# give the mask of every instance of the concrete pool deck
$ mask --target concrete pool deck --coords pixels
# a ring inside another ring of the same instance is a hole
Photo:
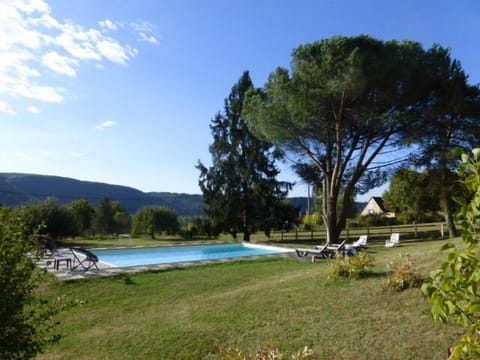
[[[242,260],[252,260],[271,257],[296,257],[294,249],[286,247],[281,248],[292,251],[291,252],[263,255],[259,255],[236,257],[220,259],[204,260],[192,261],[175,263],[122,267],[113,267],[101,261],[97,261],[98,271],[96,269],[84,271],[80,266],[70,270],[64,262],[59,265],[58,270],[54,268],[54,258],[43,257],[37,262],[37,266],[48,271],[57,277],[61,281],[77,280],[95,277],[115,276],[120,274],[172,269],[179,268],[184,268],[208,264],[224,263]],[[58,249],[59,253],[65,258],[71,258],[73,265],[73,255],[69,249]],[[132,247],[117,247],[108,249],[147,248],[155,246],[134,246]],[[90,248],[91,251],[107,249],[102,248],[94,249]],[[179,245],[166,245],[166,247],[173,246]],[[212,244],[210,243],[205,243],[201,245]],[[282,246],[275,245],[276,248]]]

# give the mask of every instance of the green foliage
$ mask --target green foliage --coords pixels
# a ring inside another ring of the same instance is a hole
[[[356,221],[357,225],[357,226],[364,227],[385,226],[391,225],[395,225],[396,223],[396,219],[394,218],[388,218],[382,215],[378,214],[370,214],[366,216],[359,216]]]
[[[425,74],[428,65],[426,53],[419,43],[390,41],[385,42],[367,36],[335,37],[300,46],[293,51],[291,71],[280,67],[272,73],[263,89],[252,90],[247,94],[244,109],[249,128],[256,134],[298,157],[298,162],[315,167],[320,174],[315,184],[321,183],[323,203],[322,211],[325,219],[328,241],[337,242],[349,212],[351,196],[360,192],[364,193],[386,181],[385,175],[389,161],[383,162],[383,169],[372,165],[382,154],[401,146],[405,133],[418,118],[424,104],[428,99],[429,86]],[[343,199],[339,196],[343,192]]]
[[[102,236],[113,233],[115,224],[114,215],[114,210],[112,206],[112,203],[108,196],[103,195],[100,200],[95,210],[95,214],[92,223],[92,228],[93,232]]]
[[[84,234],[90,229],[95,212],[95,209],[91,206],[87,200],[83,199],[79,199],[71,202],[68,206],[73,213],[78,227],[78,234]]]
[[[409,288],[419,287],[421,285],[422,281],[421,277],[415,269],[415,266],[411,258],[408,254],[400,254],[398,258],[388,264],[387,286],[393,288],[398,291],[402,291]]]
[[[472,150],[472,155],[462,154],[462,163],[460,167],[460,172],[464,178],[464,183],[468,193],[468,200],[464,202],[458,215],[458,220],[462,227],[462,239],[466,248],[445,244],[441,250],[449,250],[447,257],[439,269],[432,273],[432,278],[422,286],[422,293],[432,301],[431,311],[435,321],[446,322],[451,319],[455,320],[462,326],[469,330],[460,340],[454,349],[451,356],[452,359],[465,359],[480,358],[480,293],[478,285],[480,281],[480,262],[478,245],[480,238],[478,231],[480,227],[480,148]]]
[[[119,201],[112,202],[113,216],[114,223],[112,229],[114,233],[125,233],[130,231],[132,224],[132,219],[129,213],[124,209]]]
[[[322,225],[323,223],[322,217],[320,213],[319,212],[315,212],[312,214],[307,214],[302,218],[302,222],[305,230],[310,230],[316,226],[318,225]]]
[[[299,360],[318,359],[314,352],[307,347],[306,346],[302,349],[296,352],[290,354],[281,352],[276,348],[272,344],[254,353],[240,351],[238,348],[228,346],[219,348],[218,360],[285,360],[289,359],[294,360]]]
[[[458,180],[456,176],[451,176],[459,161],[458,156],[451,156],[455,148],[468,149],[478,145],[480,130],[479,126],[480,114],[478,105],[480,100],[480,89],[478,85],[469,85],[467,76],[463,70],[459,61],[451,58],[449,50],[436,45],[427,53],[429,65],[425,70],[426,75],[434,85],[431,89],[428,102],[422,112],[422,122],[421,127],[415,126],[411,128],[412,133],[410,137],[411,141],[417,145],[416,164],[428,168],[432,173],[433,177],[430,185],[435,188],[438,194],[438,199],[449,230],[450,238],[458,236],[453,216],[456,210],[452,197],[456,191]]]
[[[42,225],[40,232],[44,234],[49,234],[55,238],[60,237],[74,236],[79,234],[78,224],[76,220],[74,212],[70,208],[63,206],[54,198],[47,198],[44,202],[34,203],[28,206],[24,209],[20,209],[23,214],[23,218],[32,231]]]
[[[200,161],[197,166],[200,171],[199,185],[202,191],[207,213],[211,220],[213,228],[230,233],[235,237],[238,232],[243,233],[243,239],[249,241],[251,233],[258,229],[269,231],[274,225],[274,219],[273,215],[278,204],[284,198],[291,187],[289,183],[276,181],[276,176],[280,173],[274,161],[280,157],[280,153],[273,148],[271,143],[256,138],[247,127],[242,113],[244,97],[247,91],[253,87],[249,74],[245,71],[225,101],[224,111],[215,116],[210,127],[212,131],[213,141],[209,149],[212,159],[212,166],[207,168]]]
[[[148,206],[139,210],[135,215],[133,222],[133,232],[135,235],[140,234],[148,234],[153,239],[155,238],[155,234],[164,231],[168,234],[175,234],[179,229],[179,221],[176,212],[166,207],[154,206]]]
[[[329,274],[336,277],[341,277],[360,278],[368,276],[372,271],[374,264],[374,258],[365,251],[361,251],[353,256],[337,256],[333,259],[329,261],[328,265],[329,269]]]
[[[401,214],[404,218],[403,220],[408,223],[414,222],[422,222],[422,214],[439,210],[439,195],[432,183],[430,173],[426,171],[422,173],[406,168],[402,168],[395,173],[390,182],[388,190],[384,193],[383,198],[387,208]]]
[[[29,226],[25,222],[25,218],[29,216],[28,209],[21,209],[14,212],[0,208],[0,339],[0,359],[31,359],[48,343],[57,339],[50,331],[57,325],[50,320],[57,310],[54,303],[42,300],[34,294],[42,278],[42,274],[35,266],[33,254],[38,253],[42,243],[38,228],[32,232]]]

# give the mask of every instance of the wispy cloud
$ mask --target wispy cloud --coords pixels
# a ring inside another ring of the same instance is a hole
[[[21,97],[29,98],[46,102],[57,103],[63,102],[67,92],[64,88],[52,82],[47,76],[49,72],[53,71],[58,74],[71,77],[78,76],[81,66],[86,62],[93,62],[95,66],[102,67],[106,63],[126,64],[138,54],[138,50],[124,41],[113,37],[114,33],[123,39],[129,34],[125,30],[133,30],[137,37],[130,40],[148,42],[153,44],[157,41],[153,33],[153,25],[142,21],[134,23],[124,24],[107,19],[98,22],[98,27],[85,27],[80,24],[55,18],[50,7],[45,0],[10,0],[0,2],[0,96]],[[8,107],[3,106],[0,110],[4,112]],[[123,33],[118,33],[123,29]]]
[[[13,109],[9,104],[5,102],[0,100],[0,112],[2,112],[11,115],[15,115],[16,113]]]
[[[40,108],[37,107],[37,106],[31,105],[33,106],[28,106],[25,110],[31,113],[36,114],[40,113],[41,112]]]
[[[158,40],[155,36],[151,35],[148,35],[142,32],[140,32],[139,35],[140,36],[139,41],[146,42],[153,44],[158,44]]]
[[[106,121],[97,126],[96,128],[98,131],[102,131],[106,129],[111,127],[119,125],[118,124],[118,122],[109,120],[110,121]]]
[[[97,23],[101,26],[99,27],[110,30],[117,30],[118,27],[122,25],[121,24],[114,22],[108,19],[104,19],[106,20],[100,21]]]
[[[44,55],[42,60],[43,64],[51,70],[60,74],[61,74],[73,77],[76,76],[76,68],[78,65],[78,60],[73,59],[69,57],[60,55],[55,50]]]

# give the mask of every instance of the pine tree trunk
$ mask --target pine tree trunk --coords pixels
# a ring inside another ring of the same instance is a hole
[[[449,203],[450,203],[448,195],[443,186],[441,191],[440,198],[440,202],[443,214],[448,228],[449,234],[449,238],[453,238],[458,236],[458,233],[454,222],[453,211],[452,211]]]
[[[450,196],[447,183],[448,173],[447,160],[446,154],[442,154],[440,160],[440,169],[441,173],[440,176],[441,180],[440,189],[440,204],[449,232],[449,238],[453,238],[458,236],[453,217],[453,212],[450,205]]]

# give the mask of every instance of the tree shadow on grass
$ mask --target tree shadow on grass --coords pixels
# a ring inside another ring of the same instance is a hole
[[[127,273],[123,273],[112,277],[109,277],[114,281],[118,282],[122,282],[126,285],[137,285]]]

